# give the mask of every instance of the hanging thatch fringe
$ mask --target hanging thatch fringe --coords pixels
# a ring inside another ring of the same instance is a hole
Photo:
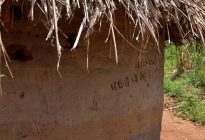
[[[31,2],[31,8],[29,14],[30,19],[33,20],[35,17],[34,9],[39,8],[42,13],[43,17],[44,24],[50,29],[46,39],[50,38],[54,35],[56,39],[56,44],[58,53],[59,61],[60,62],[61,51],[61,47],[59,43],[58,34],[58,28],[57,24],[58,20],[64,16],[67,16],[67,19],[71,19],[75,12],[76,8],[82,8],[84,12],[84,18],[81,24],[76,40],[72,49],[75,49],[79,41],[83,29],[87,28],[87,37],[91,34],[94,27],[97,23],[101,23],[102,17],[105,17],[110,23],[110,28],[108,36],[112,35],[114,45],[115,55],[116,62],[118,63],[118,58],[117,47],[115,39],[115,32],[122,35],[116,27],[112,15],[120,8],[125,11],[126,15],[135,28],[134,30],[133,37],[137,40],[139,39],[147,41],[147,37],[152,37],[155,41],[158,47],[160,38],[159,32],[159,28],[163,28],[167,30],[168,39],[169,39],[177,43],[182,42],[185,38],[188,39],[192,38],[196,39],[200,39],[205,46],[205,40],[203,35],[205,28],[205,0],[25,0]],[[61,10],[66,8],[66,15],[62,15]],[[5,0],[0,0],[0,9],[2,4],[3,4]],[[13,2],[22,1],[20,0],[12,0]],[[147,36],[148,31],[150,35]],[[59,68],[59,62],[58,65]]]
[[[59,42],[58,31],[58,27],[57,23],[58,21],[56,7],[56,1],[54,0],[52,0],[53,12],[53,18],[55,31],[56,43],[58,53],[58,57],[57,70],[59,69],[60,60],[61,54],[61,50],[62,48]]]

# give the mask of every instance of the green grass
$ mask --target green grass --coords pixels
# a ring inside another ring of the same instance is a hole
[[[165,91],[169,96],[174,98],[176,99],[178,108],[176,110],[176,114],[179,116],[192,121],[200,124],[205,125],[205,100],[202,99],[202,96],[205,96],[205,71],[204,67],[205,67],[203,62],[205,51],[204,49],[198,52],[196,52],[191,45],[190,50],[187,46],[189,53],[189,68],[186,68],[184,72],[178,77],[174,80],[171,80],[171,76],[173,75],[173,71],[177,68],[177,59],[176,54],[178,53],[176,50],[176,46],[172,45],[171,45],[166,49],[165,58],[165,66],[164,71],[165,69],[164,87]]]

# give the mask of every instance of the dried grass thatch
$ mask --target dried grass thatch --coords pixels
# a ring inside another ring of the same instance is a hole
[[[114,45],[116,62],[118,63],[118,56],[116,42],[115,37],[116,33],[120,33],[116,27],[114,22],[113,15],[118,9],[123,9],[125,12],[125,14],[135,27],[135,30],[133,31],[134,39],[138,40],[140,38],[146,41],[145,34],[149,32],[155,41],[157,46],[160,39],[159,29],[165,28],[167,32],[167,39],[178,43],[182,42],[185,38],[190,39],[199,39],[205,44],[203,33],[205,28],[205,2],[202,0],[22,0],[24,1],[30,2],[30,11],[28,14],[30,19],[34,21],[34,9],[37,8],[40,10],[43,16],[44,23],[49,29],[47,39],[52,38],[50,37],[55,36],[58,55],[60,62],[61,50],[61,46],[59,42],[58,31],[59,33],[58,24],[58,20],[65,16],[69,19],[71,19],[77,9],[80,8],[84,11],[84,17],[82,20],[81,25],[78,32],[76,40],[72,48],[72,50],[76,48],[82,33],[83,29],[86,29],[87,31],[85,38],[89,38],[90,34],[92,34],[93,29],[96,24],[101,22],[104,17],[109,21],[109,33],[108,37],[112,37]],[[0,0],[0,8],[5,5],[5,11],[0,12],[2,13],[11,11],[8,6],[14,2],[19,0]],[[6,16],[2,16],[5,24],[9,24],[9,20],[11,21],[11,17],[8,13]],[[66,8],[66,13],[64,16],[62,10]],[[3,46],[2,41],[0,41],[2,48]],[[59,62],[58,65],[59,68]]]

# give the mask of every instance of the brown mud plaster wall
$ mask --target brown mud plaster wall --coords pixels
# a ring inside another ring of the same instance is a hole
[[[56,64],[57,60],[56,53],[56,49],[44,41],[47,31],[42,26],[29,26],[25,23],[15,23],[16,28],[10,31],[10,34],[4,33],[4,39],[6,46],[17,43],[25,45],[32,55],[32,60],[22,62],[13,60],[10,65],[15,78],[10,78],[6,69],[2,71],[9,76],[3,78],[2,84],[3,84],[4,95],[0,97],[0,140],[159,140],[161,124],[163,97],[162,83],[163,79],[163,56],[157,52],[152,40],[149,41],[146,53],[139,53],[137,50],[125,45],[124,40],[117,36],[120,64],[116,65],[114,61],[114,53],[112,48],[112,59],[109,58],[110,54],[110,44],[104,44],[107,33],[101,32],[92,36],[91,42],[89,60],[90,72],[88,73],[86,69],[86,47],[85,42],[81,41],[78,50],[74,52],[65,49],[62,55],[60,71],[63,78],[61,79],[56,70]],[[124,23],[119,22],[119,27],[124,28]],[[65,44],[64,38],[60,40]]]

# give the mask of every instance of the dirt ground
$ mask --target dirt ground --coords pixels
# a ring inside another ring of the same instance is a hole
[[[186,120],[184,120],[175,116],[174,115],[169,109],[174,107],[172,106],[174,101],[169,98],[165,97],[165,106],[163,114],[162,130],[161,135],[161,140],[205,140],[205,127],[198,126],[191,122]]]

